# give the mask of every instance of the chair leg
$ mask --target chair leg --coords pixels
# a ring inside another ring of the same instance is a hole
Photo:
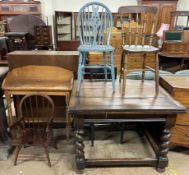
[[[123,137],[124,138],[125,124],[123,123],[121,123],[120,132],[120,144],[124,143]]]
[[[143,57],[143,61],[142,70],[143,68],[142,73],[142,84],[144,82],[145,74],[145,70],[144,70],[146,67],[146,57],[147,55],[148,54],[144,53]]]
[[[90,133],[91,145],[93,148],[94,144],[94,135],[95,129],[94,131],[95,127],[94,129],[94,123],[90,123]]]
[[[82,53],[80,53],[79,56],[79,62],[78,69],[77,82],[77,89],[78,95],[80,93],[80,89],[82,76],[82,63],[83,65],[82,60]]]
[[[82,52],[82,65],[85,65],[86,63],[86,61],[87,55],[85,51],[83,54]],[[85,69],[82,70],[81,81],[84,79],[85,72]]]
[[[56,141],[53,139],[52,142],[52,146],[56,149],[58,149]]]
[[[105,80],[107,80],[107,61],[106,54],[107,53],[103,52],[103,58],[104,68]]]
[[[124,55],[124,51],[122,51],[121,58],[120,72],[119,82],[121,82],[121,80],[123,76],[123,69],[122,71],[123,65]]]
[[[66,133],[66,137],[68,141],[70,137],[71,125],[71,117],[68,113],[67,111],[66,116],[66,129],[65,127]],[[68,102],[67,101],[67,103],[68,103]]]
[[[47,158],[49,167],[51,167],[51,162],[50,161],[49,154],[47,146],[44,146],[45,153]]]
[[[155,63],[155,83],[156,95],[158,95],[159,91],[159,57],[158,53],[156,53],[156,57],[155,60],[156,58]]]
[[[22,147],[23,146],[18,146],[17,145],[16,150],[15,156],[14,165],[18,165],[17,164],[18,155]]]
[[[122,90],[122,94],[125,94],[126,82],[127,74],[127,70],[126,66],[127,62],[126,64],[127,60],[126,62],[127,58],[127,53],[125,53],[123,59],[123,83]]]
[[[115,74],[114,63],[113,52],[110,52],[110,59],[111,69],[112,83],[113,92],[115,92]]]

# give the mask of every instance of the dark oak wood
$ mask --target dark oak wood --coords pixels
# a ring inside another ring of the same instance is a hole
[[[80,42],[79,40],[72,40],[70,41],[57,41],[57,50],[60,51],[77,51],[78,46],[79,48]]]
[[[8,26],[9,27],[9,31],[12,32],[26,32],[32,35],[33,36],[35,35],[34,26],[39,25],[45,25],[45,22],[40,18],[36,16],[30,15],[19,15],[15,17],[11,20],[11,21]]]
[[[85,167],[120,166],[147,166],[156,167],[159,172],[163,172],[168,164],[168,160],[167,155],[169,148],[170,133],[170,129],[174,126],[175,122],[176,114],[185,112],[186,110],[182,105],[177,102],[164,90],[160,87],[159,93],[156,97],[155,89],[150,87],[154,86],[154,81],[145,81],[143,82],[135,80],[128,80],[127,85],[127,89],[123,96],[122,90],[122,86],[118,83],[116,83],[116,92],[112,94],[111,87],[111,82],[88,82],[86,81],[82,83],[81,89],[80,96],[77,96],[76,89],[76,82],[75,84],[72,93],[71,99],[69,105],[69,113],[74,116],[74,121],[76,129],[76,163],[77,169],[82,171]],[[163,122],[164,126],[162,130],[161,142],[159,145],[152,137],[149,139],[152,146],[155,151],[156,157],[154,158],[116,159],[107,160],[107,159],[85,159],[83,136],[84,132],[83,128],[84,122],[128,122]]]

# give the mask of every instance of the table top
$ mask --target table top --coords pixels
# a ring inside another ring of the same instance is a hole
[[[16,68],[9,72],[3,83],[2,87],[4,90],[8,90],[13,91],[13,90],[20,91],[65,91],[71,91],[72,90],[73,82],[73,72],[59,67],[51,66],[25,66],[23,67]]]
[[[173,99],[164,89],[160,87],[159,94],[155,97],[155,88],[154,81],[146,81],[142,84],[141,80],[127,80],[126,88],[124,96],[122,93],[122,84],[117,81],[116,84],[116,92],[113,94],[112,89],[111,82],[103,82],[87,81],[85,80],[81,85],[80,96],[77,96],[76,89],[77,82],[75,82],[70,101],[69,108],[69,112],[72,114],[101,114],[114,112],[118,113],[123,112],[126,114],[175,114],[179,113],[186,112],[185,107],[178,102]]]
[[[31,51],[15,51],[8,54],[8,65],[10,70],[20,67],[25,66],[31,65],[52,66],[57,66],[62,68],[67,69],[74,72],[75,77],[77,77],[78,59],[78,55],[79,55],[78,51],[57,51],[37,50],[33,50]]]
[[[165,85],[164,86],[164,87],[166,86],[168,88],[175,89],[179,90],[178,89],[182,90],[189,91],[189,76],[182,76],[178,75],[180,76],[164,76],[160,78],[160,83]]]
[[[73,55],[78,56],[79,54],[79,52],[77,51],[56,51],[40,50],[33,50],[31,51],[16,51],[8,53],[8,55]]]

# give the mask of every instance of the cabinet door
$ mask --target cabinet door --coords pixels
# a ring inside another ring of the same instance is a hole
[[[162,0],[163,1],[158,1],[142,0],[143,1],[139,3],[142,5],[147,5],[154,6],[158,8],[157,21],[157,27],[156,29],[158,30],[163,22],[164,23],[170,24],[170,19],[171,15],[170,13],[171,11],[175,11],[176,9],[177,4],[177,0],[170,1],[166,1]]]
[[[161,23],[163,23],[170,24],[171,18],[171,12],[176,10],[176,8],[177,2],[175,1],[171,2],[162,2],[160,6],[159,18],[158,23],[158,28],[160,27]]]
[[[72,40],[72,13],[70,12],[55,12],[56,32],[56,38],[57,42],[60,41],[68,41]]]

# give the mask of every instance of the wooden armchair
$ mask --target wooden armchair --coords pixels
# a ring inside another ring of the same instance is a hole
[[[156,46],[155,48],[152,43],[155,32],[156,22],[157,9],[156,7],[144,6],[123,6],[118,9],[118,12],[121,18],[122,32],[123,39],[122,50],[123,48],[121,61],[120,78],[120,83],[123,78],[123,94],[125,91],[126,78],[129,71],[142,71],[142,82],[144,81],[145,71],[149,70],[154,72],[155,74],[155,89],[156,94],[158,93],[159,89],[159,65],[158,54],[159,50]],[[141,54],[141,58],[143,63],[141,69],[138,69],[128,70],[128,58],[130,54],[137,54]],[[155,68],[152,68],[146,65],[146,61],[148,53],[149,54],[155,54],[154,58]],[[122,23],[124,18],[128,19],[126,24]]]
[[[44,147],[49,166],[51,166],[51,164],[48,151],[48,146],[50,143],[54,143],[53,140],[53,131],[51,127],[52,121],[53,123],[54,109],[54,104],[52,100],[49,96],[42,95],[36,94],[38,95],[27,95],[22,98],[19,104],[19,108],[17,120],[8,128],[8,130],[11,135],[12,141],[12,145],[16,146],[16,152],[15,156],[14,165],[16,165],[19,152],[23,146],[40,146]]]

